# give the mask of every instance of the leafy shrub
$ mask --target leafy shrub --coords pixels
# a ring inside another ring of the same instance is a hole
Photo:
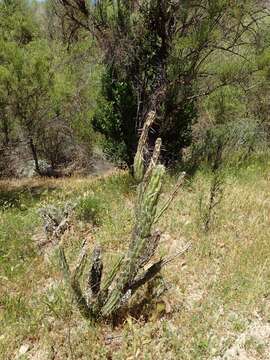
[[[238,120],[230,121],[224,124],[202,124],[194,131],[194,142],[190,148],[190,152],[187,157],[187,166],[189,166],[191,172],[195,170],[202,165],[206,165],[211,168],[218,150],[222,153],[220,154],[223,165],[239,165],[248,159],[252,153],[265,148],[266,142],[266,133],[262,126],[257,119],[251,118],[243,118]]]
[[[113,73],[113,69],[109,68],[102,78],[102,85],[100,97],[98,98],[96,111],[93,120],[93,125],[95,129],[105,135],[105,140],[103,144],[105,153],[115,162],[123,161],[131,165],[133,161],[133,156],[136,149],[137,134],[136,131],[136,114],[137,108],[136,99],[136,95],[132,89],[132,87],[127,80],[123,81],[120,74]]]
[[[100,96],[97,102],[97,108],[93,118],[93,125],[94,129],[104,135],[103,148],[106,155],[116,164],[123,162],[130,166],[133,164],[133,159],[136,151],[140,128],[138,128],[138,113],[137,94],[128,78],[123,79],[124,74],[114,71],[113,75],[110,67],[102,79],[102,87]],[[168,163],[173,162],[180,159],[181,150],[185,147],[191,144],[192,136],[191,127],[192,121],[196,119],[197,113],[195,101],[187,101],[182,104],[175,110],[177,99],[180,95],[180,90],[175,94],[176,89],[174,89],[168,93],[159,112],[159,116],[153,126],[153,130],[149,135],[149,143],[153,146],[156,140],[159,136],[163,138],[163,146],[166,151],[162,151],[162,159]]]
[[[89,222],[93,224],[94,225],[100,225],[102,221],[102,213],[104,209],[104,203],[102,203],[101,199],[97,197],[85,194],[87,195],[82,198],[81,198],[78,204],[76,209],[77,217],[82,221]]]

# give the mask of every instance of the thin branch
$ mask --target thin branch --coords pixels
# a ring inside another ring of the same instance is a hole
[[[155,218],[154,222],[155,224],[166,211],[177,194],[180,188],[183,184],[185,179],[186,174],[184,171],[180,176],[178,181],[175,187],[175,188],[165,203],[161,208]]]

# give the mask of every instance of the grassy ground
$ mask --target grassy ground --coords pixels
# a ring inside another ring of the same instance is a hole
[[[270,208],[269,186],[270,182],[269,163],[258,161],[237,172],[226,172],[223,198],[217,209],[208,234],[203,231],[200,199],[208,194],[210,178],[206,172],[199,172],[187,182],[158,226],[164,231],[160,253],[172,253],[188,240],[192,241],[192,250],[167,268],[163,273],[169,289],[158,302],[141,309],[114,328],[108,324],[92,325],[83,320],[72,304],[71,298],[63,283],[53,247],[39,250],[38,243],[43,236],[41,223],[37,209],[49,203],[62,203],[77,200],[80,196],[93,197],[98,205],[98,226],[94,227],[86,221],[75,221],[65,236],[65,245],[69,260],[75,259],[82,239],[87,238],[92,248],[95,242],[101,242],[105,255],[105,264],[109,265],[122,252],[127,248],[132,224],[132,210],[134,195],[134,186],[128,174],[120,172],[106,178],[92,179],[82,179],[14,181],[0,183],[0,300],[0,359],[149,359],[212,359],[221,357],[252,324],[267,324],[270,320],[270,248],[269,244]],[[250,359],[269,359],[269,344],[250,337],[245,340],[244,350]],[[169,192],[175,182],[175,176],[166,179],[165,193]]]

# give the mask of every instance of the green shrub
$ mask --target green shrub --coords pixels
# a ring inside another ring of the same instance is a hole
[[[94,225],[100,225],[102,221],[102,213],[104,209],[104,204],[101,200],[100,198],[94,196],[88,195],[84,196],[86,197],[81,198],[77,206],[76,213],[77,213],[77,217],[82,221],[89,222],[93,224]]]

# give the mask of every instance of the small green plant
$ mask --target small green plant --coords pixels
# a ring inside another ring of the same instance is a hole
[[[207,199],[204,198],[202,194],[199,200],[199,210],[203,226],[205,232],[209,231],[214,219],[216,215],[217,206],[221,203],[224,189],[224,180],[222,174],[218,172],[213,172],[209,192]]]
[[[208,151],[208,160],[210,168],[211,176],[211,182],[207,199],[204,199],[203,195],[201,195],[199,203],[199,209],[201,218],[203,225],[204,231],[207,232],[209,231],[214,218],[216,214],[216,208],[221,202],[224,190],[224,176],[222,171],[224,150],[226,145],[227,140],[223,132],[219,132],[216,136],[212,142],[210,147]]]
[[[86,195],[80,199],[76,207],[76,213],[78,218],[83,221],[92,223],[94,225],[100,225],[102,221],[102,216],[103,207],[104,207],[102,202],[98,197]]]
[[[150,112],[143,128],[134,162],[134,176],[137,183],[137,197],[135,206],[134,225],[128,250],[124,255],[120,257],[108,273],[106,278],[102,281],[103,271],[103,265],[100,246],[96,246],[93,252],[91,266],[88,273],[87,290],[84,294],[80,282],[87,261],[87,245],[84,240],[81,253],[73,270],[67,262],[63,246],[60,242],[59,254],[65,278],[73,294],[81,314],[85,317],[92,320],[113,319],[129,301],[139,288],[148,283],[158,275],[163,267],[188,250],[190,243],[170,257],[162,258],[151,266],[147,265],[156,252],[161,236],[161,231],[152,231],[153,226],[167,209],[173,199],[176,192],[182,182],[183,177],[170,197],[162,206],[158,207],[163,178],[165,174],[165,166],[158,164],[161,146],[161,139],[157,139],[152,156],[147,167],[145,161],[145,156],[148,150],[146,145],[150,128],[155,119],[155,112]]]

